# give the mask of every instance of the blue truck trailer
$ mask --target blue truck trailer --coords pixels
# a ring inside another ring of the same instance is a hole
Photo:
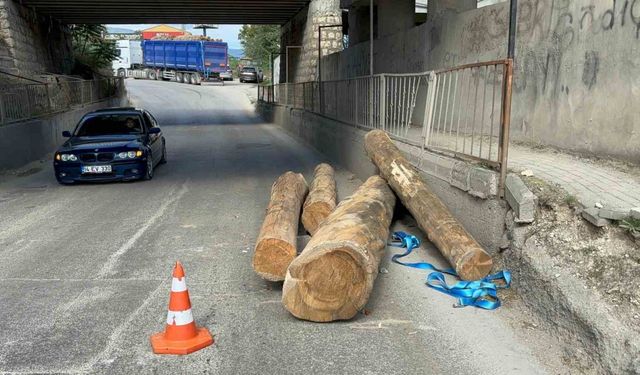
[[[168,80],[183,83],[200,85],[203,81],[209,81],[213,80],[220,81],[220,73],[228,71],[228,46],[226,42],[204,41],[147,40],[142,41],[143,67],[133,72],[132,77],[137,78],[159,80]]]

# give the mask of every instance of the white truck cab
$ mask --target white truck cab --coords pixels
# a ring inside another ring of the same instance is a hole
[[[112,66],[115,75],[122,77],[128,77],[131,69],[137,68],[143,64],[142,42],[138,40],[116,40],[116,46],[119,56],[116,60],[113,61]]]

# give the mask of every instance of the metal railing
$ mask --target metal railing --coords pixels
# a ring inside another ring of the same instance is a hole
[[[506,59],[464,65],[452,68],[416,74],[382,74],[336,81],[295,83],[259,87],[259,100],[311,111],[345,123],[369,129],[382,129],[395,138],[433,151],[464,159],[480,162],[501,171],[500,184],[501,195],[506,176],[511,102],[512,60]]]
[[[37,84],[39,83],[20,84],[3,87],[0,93],[0,125],[23,121],[67,110],[74,106],[89,104],[115,96],[121,91],[122,81],[119,77],[90,81],[82,80]]]

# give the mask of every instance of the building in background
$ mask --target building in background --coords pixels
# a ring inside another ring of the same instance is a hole
[[[186,35],[191,35],[190,33],[184,30],[169,26],[163,24],[146,29],[142,31],[142,38],[145,40],[149,40],[154,38],[158,36],[165,37],[174,37]]]
[[[133,30],[125,28],[118,27],[112,26],[107,26],[107,34],[105,35],[105,39],[110,40],[140,40],[140,31]]]

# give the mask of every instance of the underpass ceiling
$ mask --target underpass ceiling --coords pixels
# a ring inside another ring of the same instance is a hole
[[[89,24],[99,23],[105,24],[157,23],[190,24],[204,23],[210,24],[284,24],[298,12],[308,4],[309,0],[129,0],[19,0],[21,4],[35,9],[39,14],[49,16],[59,20],[64,23]]]

